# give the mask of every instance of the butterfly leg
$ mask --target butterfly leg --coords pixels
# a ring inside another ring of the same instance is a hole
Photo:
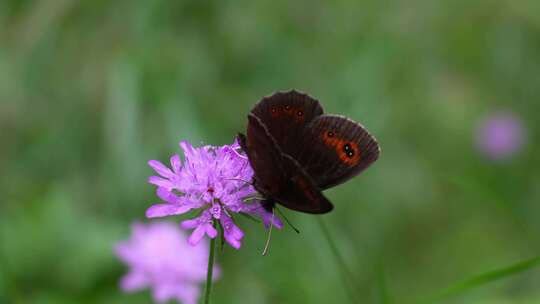
[[[240,146],[245,153],[247,153],[247,151],[246,136],[244,134],[240,133],[237,134],[237,139],[239,143]]]
[[[276,203],[272,198],[267,198],[261,201],[262,208],[263,207],[267,212],[272,213],[273,213]]]

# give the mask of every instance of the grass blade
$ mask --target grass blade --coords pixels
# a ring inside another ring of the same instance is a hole
[[[495,281],[515,275],[531,269],[540,265],[540,256],[539,256],[513,264],[509,266],[492,271],[477,275],[457,283],[447,288],[442,290],[426,300],[420,303],[435,303],[441,300],[462,294],[468,291]]]

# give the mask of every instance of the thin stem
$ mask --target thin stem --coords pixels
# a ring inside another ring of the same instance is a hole
[[[204,302],[205,304],[209,304],[210,302],[210,297],[212,284],[213,270],[214,260],[215,250],[215,246],[216,238],[214,238],[210,240],[210,248],[208,262],[207,275],[206,282],[205,295]],[[213,226],[215,227],[216,225],[215,220]]]
[[[344,285],[348,295],[351,303],[358,303],[356,295],[353,291],[354,287],[352,283],[355,281],[353,275],[348,269],[344,260],[331,236],[329,231],[326,225],[320,216],[316,216],[319,225],[328,244],[330,248],[336,263],[338,264],[339,271]]]

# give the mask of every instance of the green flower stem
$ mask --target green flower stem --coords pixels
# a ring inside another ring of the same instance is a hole
[[[212,287],[213,268],[215,257],[215,248],[216,238],[210,239],[210,248],[208,262],[207,274],[205,292],[204,302],[205,304],[209,304],[210,302],[211,287]],[[215,220],[214,222],[214,228],[216,225]]]
[[[353,282],[355,282],[354,278],[352,274],[347,267],[345,262],[330,234],[330,233],[326,225],[320,216],[316,216],[318,223],[329,246],[336,263],[338,266],[341,277],[348,296],[352,304],[353,303],[360,303],[357,301],[357,297],[354,291],[354,286]]]

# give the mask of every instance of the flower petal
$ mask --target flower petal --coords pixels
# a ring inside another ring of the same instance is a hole
[[[187,304],[197,304],[198,297],[200,292],[199,287],[195,284],[190,284],[186,282],[182,286],[178,286],[175,293],[176,293],[176,299],[180,302],[178,303]]]
[[[163,200],[164,201],[172,204],[176,204],[180,203],[181,200],[179,196],[174,193],[170,191],[171,190],[166,188],[160,187],[158,187],[158,188],[156,191],[157,196]]]
[[[123,291],[125,291],[129,292],[144,288],[148,286],[150,282],[149,282],[148,278],[144,273],[137,271],[132,271],[127,274],[123,276],[120,282],[120,286]]]
[[[210,224],[207,224],[206,227],[206,234],[212,239],[216,237],[218,233],[216,229]]]
[[[152,296],[155,301],[160,304],[165,303],[170,299],[174,298],[175,294],[175,288],[173,285],[166,283],[161,283],[159,284],[154,284],[152,292]]]
[[[151,160],[149,161],[148,162],[149,166],[153,168],[157,173],[163,177],[170,178],[172,178],[174,175],[173,171],[172,171],[159,161],[155,160]]]
[[[198,226],[199,226],[200,222],[198,219],[188,219],[190,220],[185,220],[181,222],[180,227],[186,229],[192,229]]]
[[[174,154],[176,155],[171,156],[170,161],[172,169],[175,174],[177,174],[180,172],[181,168],[181,162],[180,157],[178,154]]]
[[[191,206],[186,205],[170,204],[155,204],[146,210],[146,217],[149,218],[163,217],[172,215],[176,215],[185,213],[191,209]]]
[[[233,238],[229,236],[225,235],[225,238],[228,244],[230,244],[233,248],[238,249],[242,248],[241,247],[241,241]]]
[[[175,185],[169,180],[163,178],[158,176],[151,176],[150,178],[149,176],[148,182],[151,184],[157,185],[157,186],[165,188],[170,189],[174,188]]]
[[[195,149],[194,148],[188,141],[184,140],[179,143],[179,144],[181,148],[184,152],[184,154],[186,157],[188,159],[193,156],[194,156]]]
[[[201,240],[204,237],[205,233],[205,229],[204,225],[199,225],[193,232],[188,239],[188,243],[193,246],[196,246]]]
[[[280,229],[284,228],[283,227],[283,224],[279,217],[275,217],[275,216],[271,218],[272,225],[277,228]],[[270,224],[268,222],[267,226],[269,227]]]
[[[241,247],[241,240],[244,236],[244,234],[240,228],[236,226],[232,219],[227,216],[223,216],[220,220],[221,223],[224,231],[224,236],[226,240],[233,248],[238,249]]]

